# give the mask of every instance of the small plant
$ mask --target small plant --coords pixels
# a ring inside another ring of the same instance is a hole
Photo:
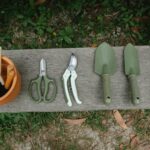
[[[74,35],[73,34],[73,28],[72,30],[71,26],[66,26],[66,27],[59,31],[58,36],[58,41],[60,44],[62,46],[66,44],[71,44],[74,42],[72,40]]]

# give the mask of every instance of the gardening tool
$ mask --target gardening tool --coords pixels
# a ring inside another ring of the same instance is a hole
[[[111,95],[110,80],[110,76],[114,74],[116,70],[116,61],[115,54],[113,49],[110,45],[105,42],[104,42],[96,49],[95,58],[95,72],[102,77],[103,86],[103,90],[104,102],[107,104],[111,103]]]
[[[12,83],[13,79],[15,75],[15,73],[14,69],[12,65],[8,65],[7,68],[7,73],[5,85],[5,89],[9,89]]]
[[[67,102],[67,104],[70,108],[72,106],[72,102],[70,96],[70,94],[73,94],[73,96],[77,104],[82,104],[82,101],[79,100],[77,91],[76,84],[75,82],[77,78],[77,74],[75,70],[77,66],[77,59],[75,55],[73,54],[72,53],[70,60],[68,68],[66,69],[63,75],[63,85],[66,98]],[[68,85],[68,80],[71,80],[69,82],[71,83],[69,84]],[[71,85],[71,87],[69,87],[67,86]],[[71,90],[71,91],[69,90],[70,88]]]
[[[125,69],[125,73],[128,77],[130,86],[131,87],[132,99],[133,104],[139,104],[140,102],[140,97],[139,88],[137,82],[137,78],[136,80],[137,75],[141,74],[140,73],[139,60],[137,50],[133,45],[129,43],[125,48],[124,51],[124,59]]]
[[[54,79],[50,78],[49,79],[46,73],[46,61],[42,58],[40,62],[40,73],[38,77],[32,80],[31,81],[29,85],[29,94],[34,101],[39,102],[43,101],[46,102],[50,102],[54,101],[56,97],[57,91],[56,81]],[[52,93],[51,91],[52,88]],[[33,92],[35,91],[36,93]]]
[[[1,74],[2,65],[1,61],[2,59],[1,58],[2,54],[1,56],[2,50],[1,46],[0,49],[0,82],[3,86],[4,85],[4,81],[3,78]]]

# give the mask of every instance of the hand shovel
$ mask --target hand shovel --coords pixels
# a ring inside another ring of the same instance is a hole
[[[111,95],[110,80],[110,76],[114,74],[116,70],[116,62],[115,53],[113,49],[110,45],[105,42],[103,43],[96,49],[95,58],[95,72],[101,76],[102,78],[103,86],[103,90],[104,102],[107,104],[111,103]]]
[[[132,96],[132,100],[133,104],[138,104],[140,101],[140,97],[139,90],[137,82],[136,76],[140,74],[140,71],[139,62],[137,50],[133,45],[129,43],[125,48],[124,51],[124,59],[125,69],[125,73],[128,77],[129,79],[129,83],[131,87]]]

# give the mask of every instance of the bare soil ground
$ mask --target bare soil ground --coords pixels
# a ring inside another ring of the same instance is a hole
[[[104,126],[105,124],[109,126],[107,132],[96,129],[94,129],[89,126],[84,124],[80,125],[71,125],[64,122],[65,121],[63,119],[59,125],[54,125],[50,124],[46,127],[42,127],[38,132],[29,134],[25,137],[22,137],[22,140],[20,134],[16,133],[12,136],[8,138],[8,145],[11,145],[11,149],[16,150],[70,150],[117,150],[115,149],[122,150],[128,150],[132,149],[139,150],[149,150],[150,148],[150,140],[137,137],[136,133],[133,127],[129,126],[127,129],[123,129],[111,119],[110,120],[106,120],[108,121],[103,120]],[[132,138],[134,137],[135,139]]]

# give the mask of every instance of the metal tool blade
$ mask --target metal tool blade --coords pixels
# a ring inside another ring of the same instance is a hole
[[[75,55],[74,54],[73,52],[70,59],[69,66],[68,67],[70,71],[72,70],[76,70],[75,69],[77,66],[77,59]]]
[[[109,74],[111,75],[115,73],[116,69],[116,62],[115,53],[113,49],[110,45],[105,42],[104,42],[96,49],[95,58],[95,72],[100,75],[105,74]]]
[[[40,62],[40,76],[45,76],[46,74],[46,63],[45,59],[42,58]]]
[[[138,55],[137,49],[131,44],[130,43],[125,47],[124,52],[124,58],[125,70],[125,74],[128,75],[134,74],[136,75],[140,74],[139,60]]]

